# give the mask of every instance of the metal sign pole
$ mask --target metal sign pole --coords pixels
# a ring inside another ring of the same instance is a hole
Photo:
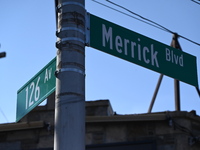
[[[158,82],[156,88],[154,92],[154,94],[152,98],[151,103],[148,110],[148,113],[151,113],[155,100],[157,96],[157,94],[159,90],[163,77],[163,74],[160,74],[160,78],[159,76]]]
[[[85,150],[85,0],[60,0],[55,2],[56,6],[57,13],[56,18],[58,18],[57,23],[57,30],[56,34],[58,38],[56,45],[57,49],[57,68],[55,73],[56,77],[56,84],[55,107],[55,121],[54,144],[54,150]]]
[[[196,87],[197,92],[200,98],[200,91],[198,87]]]
[[[176,111],[180,111],[180,85],[179,80],[174,79],[174,86],[175,102],[175,109]],[[154,92],[154,94],[152,98],[151,103],[148,110],[148,113],[151,113],[153,107],[158,91],[160,87],[161,82],[163,77],[163,75],[161,74],[158,81],[156,88]],[[172,47],[177,49],[182,50],[180,45],[178,41],[178,34],[174,34],[173,37],[170,47],[171,45]]]
[[[176,111],[180,111],[181,110],[180,107],[180,84],[179,80],[175,79],[174,80],[174,87],[175,101],[175,109]],[[174,33],[173,38],[171,44],[172,47],[178,49],[182,51],[182,49],[178,41],[178,34]]]
[[[176,111],[180,111],[181,110],[180,105],[180,84],[179,80],[175,79],[174,80],[174,87],[175,103],[175,109]],[[157,84],[156,88],[154,92],[154,94],[151,101],[148,111],[148,113],[151,113],[156,97],[161,83],[163,76],[162,74],[161,74]],[[174,48],[178,49],[182,51],[182,49],[178,41],[178,34],[175,33],[173,36],[173,38],[170,46],[172,46]],[[200,96],[200,90],[197,88],[199,87],[195,87],[199,96]]]

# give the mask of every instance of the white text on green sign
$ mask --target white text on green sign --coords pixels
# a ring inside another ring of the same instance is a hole
[[[18,121],[29,112],[37,106],[44,100],[52,93],[55,91],[55,78],[54,74],[56,67],[56,58],[55,58],[51,61],[42,69],[31,79],[21,88],[18,90],[17,95],[17,106],[16,121]]]
[[[166,75],[192,85],[198,87],[197,70],[196,61],[196,57],[181,51],[159,42],[127,29],[100,18],[90,14],[90,46],[112,55],[113,55],[128,61],[139,65],[152,70]]]

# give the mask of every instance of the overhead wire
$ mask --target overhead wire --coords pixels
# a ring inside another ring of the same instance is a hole
[[[95,0],[91,0],[103,6],[118,12],[127,16],[133,18],[142,22],[150,25],[162,30],[165,31],[164,29],[155,25],[141,19],[135,17],[131,15],[121,11],[109,6]]]
[[[136,13],[135,13],[132,11],[124,7],[113,2],[109,0],[105,0],[108,2],[114,5],[127,11],[139,17],[152,23],[162,28],[166,31],[170,33],[174,34],[176,33],[172,31],[159,24],[155,22],[140,15]],[[200,43],[194,42],[196,41],[190,40],[190,39],[178,34],[178,36],[186,40],[191,42],[192,43],[197,45],[200,46]]]
[[[196,0],[190,0],[194,2],[195,2],[195,3],[200,5],[200,2],[194,1]]]
[[[9,121],[5,114],[0,107],[0,111],[3,116],[8,123]]]
[[[145,20],[154,24],[158,26],[168,32],[174,34],[174,32],[157,23],[140,15],[124,7],[113,2],[109,0],[105,0],[108,2],[112,4],[125,10],[132,14],[133,14],[143,19],[144,20]]]
[[[111,4],[116,6],[127,11],[128,12],[138,17],[139,17],[139,18],[137,18],[124,12],[118,10],[105,4],[99,2],[95,0],[91,0],[101,5],[103,5],[103,6],[118,12],[128,16],[132,18],[136,19],[147,24],[162,30],[172,34],[176,34],[178,33],[176,33],[161,25],[155,22],[140,15],[124,7],[109,0],[105,0]],[[194,42],[196,41],[190,40],[190,39],[178,34],[178,36],[179,37],[180,37],[190,42],[199,46],[200,46],[200,43]],[[138,19],[140,18],[141,18],[142,19]]]

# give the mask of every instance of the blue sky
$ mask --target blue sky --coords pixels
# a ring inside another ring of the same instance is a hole
[[[1,45],[0,52],[6,51],[8,57],[0,59],[0,67],[1,73],[0,84],[0,123],[14,122],[16,114],[17,90],[21,87],[52,59],[56,56],[56,50],[55,46],[56,38],[55,34],[56,30],[55,17],[54,0],[48,0],[36,1],[25,0],[15,1],[8,0],[0,2],[0,41]],[[160,74],[123,60],[86,46],[86,100],[90,100],[109,99],[115,111],[119,114],[129,114],[146,113],[147,111]],[[166,1],[162,0],[154,0],[148,1],[140,0],[128,1],[112,0],[115,2],[145,17],[158,23],[175,32],[199,43],[200,43],[200,32],[199,28],[200,24],[199,16],[200,12],[200,5],[188,0],[170,0]],[[86,10],[90,13],[110,21],[131,30],[158,41],[168,45],[171,43],[172,35],[156,28],[100,5],[90,0],[86,0]],[[168,111],[175,111],[174,100],[174,92],[173,79],[166,76],[164,76],[156,101],[153,108],[153,112]],[[181,82],[181,110],[186,111],[195,110],[200,116],[200,100],[195,87]],[[200,79],[200,47],[185,40],[180,38],[179,40],[182,50],[197,57],[198,78]],[[102,3],[116,8],[105,1],[101,0]]]

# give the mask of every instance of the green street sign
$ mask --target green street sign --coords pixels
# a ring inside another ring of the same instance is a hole
[[[55,91],[56,77],[55,79],[54,73],[56,69],[56,58],[55,58],[52,60],[42,69],[33,77],[23,86],[17,91],[17,103],[16,118],[16,122],[17,122],[28,113],[37,106],[44,100],[52,93]]]
[[[196,57],[164,44],[142,35],[132,31],[110,22],[90,14],[90,28],[89,26],[90,31],[90,35],[89,46],[104,52],[136,64],[168,76],[184,82],[194,86],[198,88],[197,70]]]

